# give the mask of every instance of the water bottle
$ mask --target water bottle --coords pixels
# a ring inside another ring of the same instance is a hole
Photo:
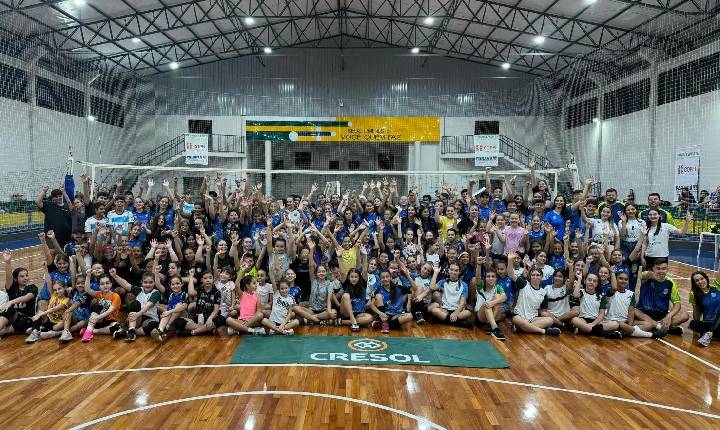
[[[198,314],[198,324],[201,325],[201,326],[205,324],[205,318],[204,314],[200,313],[202,314]]]

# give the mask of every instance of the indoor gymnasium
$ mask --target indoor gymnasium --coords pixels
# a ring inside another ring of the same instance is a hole
[[[0,353],[0,426],[4,429],[383,429],[720,429],[720,21],[718,0],[0,0]]]

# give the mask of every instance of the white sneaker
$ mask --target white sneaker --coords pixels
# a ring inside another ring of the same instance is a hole
[[[40,334],[39,330],[32,330],[30,334],[26,339],[25,342],[28,343],[32,343],[37,342],[40,338]]]
[[[283,330],[283,332],[285,335],[294,335],[294,330],[292,329],[287,329]]]
[[[228,327],[228,335],[230,336],[234,336],[238,334],[238,333],[234,328],[230,327]]]
[[[59,339],[60,341],[65,342],[71,341],[73,338],[72,334],[69,331],[65,330],[64,330],[61,335]]]
[[[45,340],[53,338],[58,336],[62,333],[58,331],[49,330],[51,331],[41,332],[40,335],[40,339]]]
[[[248,333],[254,335],[266,335],[266,333],[265,329],[258,327],[252,327],[248,329]]]

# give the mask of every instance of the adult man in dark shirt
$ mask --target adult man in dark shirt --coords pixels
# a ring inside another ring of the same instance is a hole
[[[46,197],[48,187],[44,186],[35,200],[36,205],[45,216],[44,225],[44,232],[54,230],[56,239],[62,248],[71,241],[72,226],[69,206],[63,204],[63,199],[61,190],[57,189],[52,190],[49,200]]]

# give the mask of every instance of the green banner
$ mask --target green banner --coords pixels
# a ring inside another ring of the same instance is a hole
[[[371,337],[315,336],[275,336],[253,337],[248,336],[243,339],[233,354],[231,364],[267,364],[292,363],[338,365],[402,365],[480,368],[508,368],[509,364],[489,341],[435,339],[403,337]]]

